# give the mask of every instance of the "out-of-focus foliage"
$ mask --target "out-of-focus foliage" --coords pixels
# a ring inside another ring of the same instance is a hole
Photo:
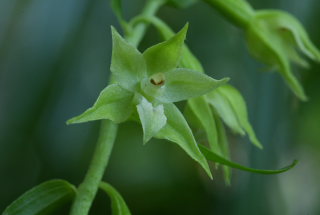
[[[17,199],[7,207],[3,213],[3,215],[20,215],[31,214],[48,214],[65,204],[72,202],[76,194],[76,188],[72,185],[65,181],[61,180],[50,180],[34,187],[23,194]]]
[[[231,81],[244,96],[248,106],[248,112],[257,136],[264,146],[263,152],[244,141],[228,133],[231,144],[231,155],[234,160],[252,167],[267,167],[282,166],[295,157],[300,160],[300,164],[290,172],[275,176],[256,175],[234,170],[232,187],[225,187],[221,174],[216,174],[214,183],[199,171],[197,165],[175,146],[155,139],[145,146],[142,145],[142,130],[137,123],[127,123],[121,126],[105,179],[119,189],[127,204],[133,214],[222,214],[320,214],[318,201],[320,193],[318,166],[319,160],[319,99],[320,85],[319,66],[312,64],[309,73],[299,73],[310,101],[306,103],[299,103],[276,74],[257,72],[262,67],[247,52],[242,33],[227,22],[218,14],[201,2],[180,11],[170,7],[165,8],[158,14],[177,30],[188,20],[190,26],[187,43],[201,61],[207,73],[217,78],[230,77]],[[107,1],[89,0],[54,1],[44,0],[1,0],[0,5],[0,177],[0,212],[14,199],[33,186],[50,178],[63,178],[77,185],[82,179],[90,159],[97,134],[98,122],[69,127],[65,126],[65,120],[82,111],[95,101],[98,94],[105,86],[108,80],[111,51],[110,25],[118,25]],[[320,46],[320,31],[318,25],[320,5],[317,1],[303,1],[293,0],[270,1],[250,0],[255,9],[270,8],[278,8],[286,10],[297,16],[304,25],[316,46]],[[99,193],[91,214],[110,214],[108,199],[103,193]],[[123,5],[126,17],[132,17],[142,6],[143,0],[134,1],[124,0]],[[141,46],[140,51],[161,40],[157,33],[151,28]]]

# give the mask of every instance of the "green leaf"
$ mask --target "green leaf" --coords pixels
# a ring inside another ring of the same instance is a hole
[[[200,151],[192,133],[192,132],[184,117],[179,110],[174,104],[170,103],[164,105],[165,114],[167,118],[167,124],[160,131],[155,138],[165,139],[178,144],[187,154],[201,165],[209,176],[211,179],[212,177],[207,161]]]
[[[134,108],[132,102],[134,97],[133,93],[129,91],[124,89],[117,84],[113,84],[106,87],[100,94],[97,100],[93,106],[80,115],[73,118],[67,121],[67,124],[79,123],[91,121],[95,120],[108,119],[118,123],[122,122],[128,119],[132,112]]]
[[[113,47],[112,54],[111,67],[111,71],[114,77],[114,81],[120,84],[124,88],[133,91],[138,87],[138,83],[142,78],[146,77],[146,64],[144,59],[142,55],[135,47],[124,40],[116,30],[112,26]]]
[[[147,49],[143,54],[146,61],[147,67],[148,76],[152,76],[153,74],[162,73],[175,69],[177,66],[181,57],[182,46],[183,46],[187,31],[188,27],[188,24],[186,24],[183,29],[174,36],[168,40],[164,42],[155,45]]]
[[[250,123],[249,123],[246,105],[245,101],[239,91],[230,85],[225,85],[218,88],[210,93],[206,95],[208,102],[212,105],[219,115],[228,126],[234,131],[244,136],[244,130],[248,134],[250,141],[259,148],[262,148],[261,142],[257,139],[253,129],[252,128]]]
[[[248,167],[243,166],[239,164],[226,159],[219,155],[202,145],[199,145],[199,147],[204,156],[209,160],[215,162],[234,168],[239,169],[245,171],[262,174],[277,174],[285,172],[289,170],[295,166],[298,162],[297,160],[294,160],[292,164],[286,167],[276,170],[272,170],[256,169]]]
[[[220,80],[216,80],[202,73],[198,72],[192,70],[179,68],[168,72],[164,73],[164,78],[165,80],[163,88],[162,93],[156,97],[160,101],[165,103],[176,102],[184,100],[191,98],[200,96],[211,91],[216,88],[226,83],[230,79],[226,78]]]
[[[71,201],[75,197],[76,191],[75,187],[66,181],[62,180],[50,180],[39,185],[26,192],[8,206],[2,214],[3,215],[33,215],[48,214],[52,211]]]
[[[164,114],[164,110],[163,105],[159,105],[155,107],[143,97],[142,98],[140,102],[137,106],[137,109],[142,126],[144,133],[143,142],[145,143],[147,142],[160,131],[160,129],[164,127],[166,123],[166,117]]]
[[[109,184],[104,182],[101,182],[100,184],[100,188],[104,191],[110,196],[112,203],[112,214],[115,215],[131,215],[130,211],[126,204],[124,200],[117,190]]]

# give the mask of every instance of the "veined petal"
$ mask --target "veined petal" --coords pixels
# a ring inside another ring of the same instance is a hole
[[[294,75],[291,70],[291,68],[289,62],[288,62],[281,57],[280,65],[279,66],[279,70],[287,84],[291,89],[297,97],[303,101],[307,101],[308,99],[301,84],[298,80]]]
[[[113,48],[112,52],[111,71],[114,77],[114,81],[119,84],[124,88],[133,91],[137,88],[137,83],[143,78],[146,77],[146,64],[144,59],[142,55],[134,46],[130,44],[122,38],[118,32],[112,27]]]
[[[137,106],[137,109],[142,126],[144,134],[143,138],[143,142],[145,143],[147,142],[154,136],[165,126],[167,119],[164,113],[164,110],[163,105],[159,105],[155,107],[143,97],[142,98],[140,102]]]
[[[167,118],[167,123],[159,132],[156,137],[161,139],[165,139],[175,143],[179,145],[187,154],[201,165],[209,176],[211,179],[212,177],[207,161],[200,151],[194,137],[192,132],[184,117],[177,107],[173,103],[164,104],[165,114]]]
[[[181,57],[181,53],[188,27],[188,24],[186,24],[183,29],[174,36],[168,40],[164,42],[155,45],[147,49],[143,54],[145,60],[147,65],[147,71],[149,76],[152,76],[153,74],[162,73],[169,71],[176,68],[178,64]]]
[[[128,119],[131,114],[133,110],[133,106],[132,102],[134,97],[133,93],[129,91],[124,89],[117,84],[113,84],[106,87],[100,94],[97,100],[93,106],[80,115],[73,118],[67,121],[67,124],[81,123],[90,121],[104,119],[108,119],[118,123],[122,122]]]
[[[207,100],[213,107],[225,123],[234,131],[244,136],[244,130],[248,134],[250,141],[259,148],[263,148],[260,142],[257,138],[249,122],[248,118],[247,109],[245,101],[239,91],[230,85],[224,85],[206,95]]]
[[[217,113],[232,131],[241,135],[245,135],[245,132],[242,127],[236,115],[236,113],[230,102],[227,97],[222,94],[220,88],[219,88],[207,94],[206,96],[208,103],[212,105]]]
[[[165,103],[176,102],[203,95],[224,84],[230,79],[226,78],[220,80],[216,80],[208,76],[203,73],[198,72],[188,69],[184,69],[180,68],[164,73],[164,80],[165,80],[163,88],[160,94],[155,97],[160,101]]]

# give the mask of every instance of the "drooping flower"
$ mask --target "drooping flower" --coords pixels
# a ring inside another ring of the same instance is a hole
[[[307,57],[315,61],[320,62],[320,51],[314,46],[305,30],[299,21],[294,17],[288,13],[277,10],[258,10],[248,24],[245,30],[248,46],[251,52],[256,58],[279,71],[295,95],[302,100],[306,100],[307,98],[301,85],[293,73],[291,68],[290,61],[304,67],[308,67],[308,63],[299,55],[302,53]]]
[[[113,47],[111,66],[112,78],[112,83],[103,89],[94,105],[83,113],[69,120],[68,124],[85,122],[94,120],[107,119],[119,123],[132,119],[141,122],[144,134],[143,140],[145,144],[153,137],[164,139],[177,143],[181,147],[195,160],[205,169],[209,176],[211,175],[207,162],[205,158],[200,151],[189,127],[183,115],[173,103],[206,94],[221,85],[227,82],[227,78],[220,80],[216,80],[202,73],[184,68],[177,68],[180,60],[188,25],[186,25],[182,30],[168,40],[153,46],[141,53],[133,46],[120,36],[120,34],[112,27]]]

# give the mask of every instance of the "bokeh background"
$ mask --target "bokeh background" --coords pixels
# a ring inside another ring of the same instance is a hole
[[[247,102],[250,118],[258,137],[266,148],[261,152],[244,139],[229,133],[233,160],[256,168],[277,168],[287,165],[294,159],[300,159],[299,165],[287,173],[269,176],[253,174],[234,170],[231,187],[225,186],[221,171],[215,171],[214,180],[209,180],[199,166],[174,144],[163,141],[154,140],[145,146],[142,145],[142,132],[139,125],[131,122],[122,124],[104,179],[111,183],[121,192],[133,214],[144,215],[163,215],[184,214],[189,215],[236,214],[285,215],[320,214],[320,174],[319,170],[320,154],[320,65],[312,63],[311,70],[294,69],[299,73],[310,100],[305,103],[299,102],[288,89],[278,73],[263,72],[264,66],[251,57],[247,51],[242,32],[229,23],[213,9],[201,2],[183,11],[165,6],[158,14],[177,31],[188,21],[190,25],[187,43],[202,62],[207,73],[216,78],[231,77],[231,83],[241,91]],[[22,193],[35,185],[52,178],[66,179],[77,185],[81,182],[87,168],[98,134],[99,122],[66,126],[65,120],[80,113],[91,105],[108,82],[111,50],[110,25],[119,26],[110,8],[110,1],[103,0],[0,0],[0,211]],[[290,12],[297,16],[305,26],[315,44],[320,48],[320,4],[318,0],[248,0],[256,8],[279,8]],[[100,191],[90,214],[110,214],[110,199]],[[139,12],[144,4],[142,0],[125,0],[124,6],[126,18],[130,18]],[[161,39],[151,27],[141,45],[141,50]],[[67,209],[56,214],[66,214]]]

